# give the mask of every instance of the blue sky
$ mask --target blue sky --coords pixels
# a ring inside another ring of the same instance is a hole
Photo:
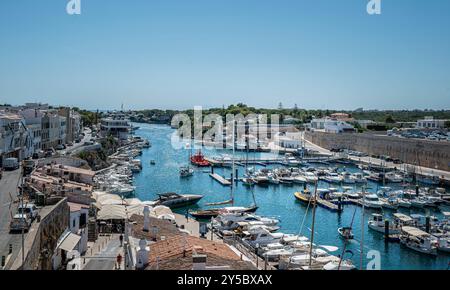
[[[68,0],[0,0],[0,103],[18,104],[31,101],[78,106],[90,109],[118,109],[123,102],[125,108],[191,108],[195,105],[209,107],[241,102],[260,107],[276,107],[280,100],[286,108],[296,105],[305,108],[336,109],[374,108],[383,109],[406,109],[421,108],[450,109],[450,0],[382,0],[382,15],[372,17],[366,13],[366,0],[82,0],[82,15],[69,17],[64,10]]]

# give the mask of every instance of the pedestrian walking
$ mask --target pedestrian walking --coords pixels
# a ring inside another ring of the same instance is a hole
[[[124,246],[123,245],[123,234],[120,234],[119,238],[120,242],[120,247]]]
[[[117,262],[117,266],[118,264],[117,269],[121,270],[119,269],[121,269],[122,255],[121,257],[120,252],[117,256],[116,260]]]

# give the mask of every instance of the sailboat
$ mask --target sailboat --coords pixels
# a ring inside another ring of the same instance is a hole
[[[186,166],[181,166],[179,170],[180,176],[181,177],[183,178],[192,176],[194,172],[193,168],[192,168],[188,165]],[[190,148],[190,144],[188,142],[186,145],[186,148]],[[189,152],[189,159],[191,158],[191,154]]]
[[[254,213],[258,208],[258,207],[253,193],[253,197],[254,203],[252,206],[248,207],[233,206],[234,202],[235,172],[235,162],[234,164],[235,156],[235,126],[233,121],[233,128],[232,132],[233,138],[233,153],[232,164],[231,187],[231,199],[227,201],[219,202],[215,203],[211,203],[208,205],[214,205],[231,204],[232,206],[227,207],[210,209],[194,211],[195,212],[190,212],[190,215],[198,219],[209,219],[217,217],[221,214],[230,213]]]

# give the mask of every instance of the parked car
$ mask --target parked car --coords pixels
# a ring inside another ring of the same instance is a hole
[[[54,148],[57,150],[64,150],[65,149],[65,145],[61,144],[58,145]]]
[[[34,221],[36,218],[38,214],[38,210],[36,206],[34,204],[30,203],[27,204],[21,205],[20,205],[17,210],[19,214],[24,214],[32,221]]]
[[[83,143],[85,144],[83,145],[87,146],[94,145],[94,143],[90,141],[87,141]]]
[[[28,175],[29,174],[34,170],[35,166],[35,161],[31,159],[28,159],[23,161],[23,169],[24,175]]]
[[[3,162],[3,168],[6,170],[14,170],[18,169],[20,165],[18,159],[16,158],[6,158]]]
[[[54,155],[55,151],[54,149],[48,149],[45,151],[45,155],[43,156],[47,157],[50,157]]]
[[[30,229],[32,222],[30,218],[25,214],[16,214],[10,223],[10,232],[15,232],[24,230],[26,233]]]

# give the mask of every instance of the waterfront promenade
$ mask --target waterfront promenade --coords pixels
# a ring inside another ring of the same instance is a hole
[[[382,165],[388,168],[403,168],[407,167],[411,168],[415,168],[416,172],[422,175],[431,176],[438,176],[443,179],[448,183],[450,182],[450,172],[436,169],[413,165],[408,163],[402,164],[395,164],[392,162],[387,162],[383,160],[377,158],[369,157],[365,157],[347,156],[350,160],[368,164],[378,165],[378,166]],[[301,137],[304,142],[306,148],[308,149],[317,151],[322,154],[332,155],[336,154],[309,141],[304,138],[304,134],[302,134]]]

